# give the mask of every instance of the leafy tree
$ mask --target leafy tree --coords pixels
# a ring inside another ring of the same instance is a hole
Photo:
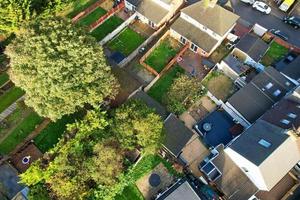
[[[193,104],[194,104],[196,100],[204,94],[207,92],[205,90],[202,86],[201,82],[195,78],[189,77],[186,75],[182,75],[175,79],[167,93],[164,95],[163,100],[164,102],[167,106],[168,110],[176,114],[181,114]]]
[[[154,150],[159,145],[162,138],[163,128],[163,124],[162,120],[159,115],[155,114],[153,109],[150,109],[144,102],[137,100],[132,100],[116,109],[114,116],[114,120],[112,129],[115,133],[120,143],[124,148],[133,149],[138,146],[143,147],[147,147],[149,150],[152,149]]]
[[[106,98],[113,98],[117,92],[118,84],[110,69],[106,62],[102,49],[91,36],[88,36],[86,32],[82,28],[74,26],[71,22],[60,18],[53,18],[51,19],[38,21],[29,25],[23,30],[19,32],[11,44],[7,46],[5,53],[9,56],[11,62],[10,77],[15,84],[23,89],[26,93],[26,104],[34,109],[41,116],[48,117],[53,120],[57,120],[66,114],[74,113],[77,108],[81,108],[87,103],[91,104],[95,106],[102,102]]]
[[[38,183],[40,184],[33,185],[31,188],[30,186],[30,190],[28,195],[28,199],[31,200],[50,200],[49,194],[44,184],[42,183]]]

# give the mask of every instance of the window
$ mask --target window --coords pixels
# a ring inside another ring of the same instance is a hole
[[[207,27],[203,26],[203,30],[207,30]]]
[[[265,87],[266,89],[270,89],[273,85],[270,81]]]
[[[277,96],[281,94],[281,91],[278,89],[272,93],[274,94],[272,95]]]
[[[186,44],[186,38],[185,38],[181,36],[180,41],[181,43]]]
[[[260,141],[258,143],[262,146],[266,148],[269,148],[271,145],[271,143],[263,139],[260,139]]]
[[[154,28],[155,26],[155,25],[152,21],[148,20],[150,21],[148,22],[151,27]]]
[[[191,49],[195,52],[197,52],[198,48],[193,42],[191,45]]]
[[[288,113],[288,117],[295,119],[297,116],[296,114],[292,113]]]
[[[286,119],[282,119],[280,122],[287,125],[291,122],[290,121]]]

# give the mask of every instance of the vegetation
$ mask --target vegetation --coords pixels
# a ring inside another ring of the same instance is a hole
[[[104,37],[110,33],[120,25],[123,23],[123,20],[120,18],[116,16],[112,16],[108,19],[102,24],[94,30],[91,33],[92,36],[96,38],[97,41],[101,41]]]
[[[66,16],[69,18],[73,18],[74,17],[78,14],[86,9],[93,4],[99,0],[73,0],[68,6],[64,8],[61,15]]]
[[[36,127],[38,125],[42,122],[43,118],[39,117],[37,114],[32,112],[4,139],[0,144],[0,153],[3,154],[7,154],[11,151],[29,135]]]
[[[268,50],[261,60],[260,62],[264,65],[266,66],[270,66],[271,65],[275,62],[281,59],[288,53],[289,49],[279,44],[274,41],[273,41],[270,46]]]
[[[9,77],[7,73],[5,72],[3,73],[1,73],[0,76],[0,87],[9,80]]]
[[[43,183],[40,183],[35,185],[31,187],[30,186],[30,190],[28,195],[28,199],[31,200],[50,200],[49,194],[47,190],[47,189]]]
[[[14,87],[12,88],[8,91],[2,95],[0,97],[0,113],[2,112],[8,107],[12,104],[18,99],[24,95],[24,91],[17,87]]]
[[[114,39],[108,44],[109,48],[112,50],[120,52],[124,55],[127,56],[129,55],[138,47],[144,42],[145,38],[141,35],[131,29],[127,27]]]
[[[81,108],[87,103],[95,106],[102,102],[105,98],[113,98],[117,92],[117,82],[105,60],[102,49],[95,41],[92,37],[86,35],[86,32],[81,28],[75,26],[68,21],[60,18],[54,18],[47,20],[38,21],[29,25],[20,33],[12,43],[8,45],[5,52],[11,58],[11,68],[10,73],[12,81],[26,92],[26,103],[29,107],[33,107],[40,116],[48,117],[53,120],[59,119],[64,115],[74,113],[77,108]]]
[[[163,131],[163,123],[158,115],[154,113],[154,111],[147,106],[144,102],[136,100],[132,100],[115,110],[114,116],[114,122],[112,130],[114,131],[123,148],[129,149],[133,149],[138,146],[146,149],[149,151],[155,151],[157,147],[161,140]]]
[[[157,71],[158,73],[162,71],[168,62],[177,54],[180,49],[180,46],[178,45],[172,45],[172,43],[171,39],[166,39],[162,41],[161,41],[158,47],[155,48],[146,59],[145,62],[147,64]]]
[[[205,92],[200,81],[196,78],[189,77],[186,75],[180,75],[179,77],[175,79],[168,91],[168,92],[164,94],[164,96],[163,101],[169,111],[179,115],[181,114],[187,109],[195,103]]]
[[[78,23],[82,24],[80,25],[88,26],[90,25],[101,17],[106,14],[106,10],[100,7],[97,7],[94,11],[85,17],[81,19]]]
[[[169,89],[173,82],[175,78],[179,76],[180,74],[184,73],[184,69],[177,65],[175,65],[152,86],[148,92],[148,94],[156,100],[161,103],[163,103],[163,99],[162,101],[164,95]]]

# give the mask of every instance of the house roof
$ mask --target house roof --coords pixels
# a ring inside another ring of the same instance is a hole
[[[191,130],[186,127],[183,122],[178,119],[174,114],[170,114],[167,118],[164,123],[164,125],[166,132],[165,140],[163,144],[166,149],[171,153],[177,157],[185,146],[190,140],[194,134]]]
[[[180,17],[172,24],[171,29],[172,29],[179,34],[183,36],[194,43],[195,44],[202,49],[207,52],[210,52],[215,45],[216,45],[218,41],[205,32],[201,31],[202,30],[198,28],[192,24],[181,17]]]
[[[296,79],[294,80],[299,80],[300,78],[300,57],[299,55],[296,59],[289,64],[288,64],[280,71],[282,72],[291,78]]]
[[[149,20],[155,23],[155,24],[159,24],[163,18],[167,15],[169,11],[163,7],[156,3],[152,0],[144,0],[140,2],[137,8],[137,11]]]
[[[237,48],[248,54],[251,58],[257,62],[260,60],[268,49],[269,47],[269,45],[260,38],[252,33],[249,33],[240,39],[241,40],[237,43],[236,48]]]
[[[151,97],[146,93],[142,91],[138,90],[130,97],[133,99],[137,99],[141,100],[149,107],[154,109],[156,113],[162,117],[162,119],[165,119],[168,115],[168,113],[166,109],[159,103]]]
[[[193,188],[187,180],[183,179],[182,179],[178,181],[164,193],[156,200],[180,200],[184,199],[191,200],[201,200],[201,199],[194,190]]]
[[[239,75],[247,71],[250,67],[244,64],[236,58],[232,55],[234,54],[230,54],[224,59],[223,60],[235,73]]]
[[[137,7],[142,0],[125,0],[128,2],[133,5]]]
[[[256,120],[262,115],[284,96],[285,96],[288,91],[292,90],[295,86],[294,84],[272,67],[268,67],[266,70],[260,73],[253,78],[252,81],[242,88],[232,96],[229,98],[228,102],[247,120],[252,123]],[[267,85],[272,85],[268,90]],[[278,93],[277,97],[274,93]],[[243,99],[243,101],[240,100]]]
[[[281,145],[288,139],[289,135],[285,134],[283,129],[282,129],[262,120],[259,120],[249,128],[238,138],[232,143],[229,147],[250,161],[257,166],[261,164]],[[269,147],[265,147],[258,142],[263,139],[271,144]]]
[[[205,5],[205,1],[202,1],[195,3],[183,9],[182,10],[183,13],[189,16],[211,30],[222,36],[229,31],[231,27],[235,24],[239,17],[239,16],[225,9],[218,5],[216,5],[213,7],[207,6]],[[188,30],[190,29],[185,29]]]
[[[229,200],[234,200],[249,199],[252,195],[256,193],[258,189],[239,167],[235,164],[232,160],[223,150],[219,148],[218,151],[219,151],[219,155],[212,160],[213,164],[219,169],[222,174],[222,176],[215,181],[215,183],[218,187],[220,189],[223,191]]]

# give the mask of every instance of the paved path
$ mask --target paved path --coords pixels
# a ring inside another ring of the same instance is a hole
[[[21,97],[12,104],[1,113],[0,114],[0,122],[2,121],[13,112],[15,111],[17,106],[17,102],[25,99],[25,96],[24,95]]]

